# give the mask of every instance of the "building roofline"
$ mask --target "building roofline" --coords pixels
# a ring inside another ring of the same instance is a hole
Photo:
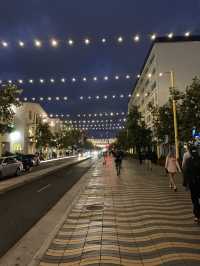
[[[170,38],[166,36],[157,37],[152,43],[148,51],[144,61],[140,70],[139,74],[141,74],[143,71],[150,55],[155,45],[155,44],[160,43],[170,43],[187,42],[200,42],[200,35],[194,35],[192,36],[187,37],[185,36],[175,36],[171,38]],[[131,96],[132,96],[135,89],[140,79],[141,78],[137,78],[134,83],[133,88],[131,92]],[[129,100],[128,105],[130,101],[132,97]]]

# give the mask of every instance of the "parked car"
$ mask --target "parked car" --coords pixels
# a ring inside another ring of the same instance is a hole
[[[32,159],[34,167],[35,166],[39,166],[41,161],[40,160],[39,155],[35,154],[36,155],[32,154],[28,154],[25,156],[31,159]]]
[[[27,171],[31,170],[31,169],[34,165],[35,161],[34,163],[33,157],[32,159],[30,156],[22,154],[17,154],[15,157],[17,160],[22,162],[24,170]]]
[[[22,173],[23,169],[23,165],[22,162],[18,161],[15,157],[11,156],[13,157],[4,157],[0,158],[0,177],[1,179],[5,177],[12,176],[18,176]]]

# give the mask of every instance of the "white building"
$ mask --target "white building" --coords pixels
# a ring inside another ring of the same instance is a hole
[[[36,152],[36,141],[35,139],[36,127],[39,122],[48,123],[50,126],[52,133],[55,133],[61,130],[62,122],[60,119],[49,118],[48,115],[41,106],[40,104],[36,103],[31,103],[27,102],[20,106],[14,109],[15,114],[13,123],[14,125],[14,131],[9,134],[5,134],[1,137],[0,144],[0,153],[3,153],[7,151],[13,153],[17,152],[21,152],[27,154],[32,154]]]
[[[169,87],[171,87],[170,78],[170,71],[173,71],[175,79],[175,87],[180,90],[184,91],[187,85],[191,84],[193,78],[196,76],[200,77],[200,37],[173,37],[172,39],[163,37],[161,38],[157,38],[150,48],[137,81],[133,89],[133,92],[129,102],[128,109],[130,110],[132,105],[136,105],[139,107],[139,111],[143,114],[147,126],[151,127],[151,116],[148,110],[148,104],[151,103],[155,106],[163,106],[168,101],[169,95]]]

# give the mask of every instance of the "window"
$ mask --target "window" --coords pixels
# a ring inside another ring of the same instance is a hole
[[[6,158],[4,161],[4,163],[11,164],[16,163],[16,159],[14,158]]]
[[[152,84],[151,89],[152,90],[154,90],[155,89],[157,84],[156,85],[156,81]]]
[[[152,73],[153,76],[156,72],[156,68],[153,68]]]
[[[155,54],[153,54],[149,62],[149,64],[150,66],[153,62],[155,58]]]
[[[149,83],[149,79],[147,79],[146,83],[145,81],[145,85],[146,87]]]
[[[29,120],[32,120],[32,111],[30,109],[29,114]]]

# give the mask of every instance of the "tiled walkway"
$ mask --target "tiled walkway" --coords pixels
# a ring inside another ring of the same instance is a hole
[[[82,194],[63,225],[43,257],[40,266],[55,265],[60,266],[105,265],[122,265],[126,266],[153,265],[177,266],[181,265],[194,266],[200,265],[200,226],[193,223],[192,207],[190,201],[189,193],[184,191],[181,185],[181,179],[178,180],[178,193],[169,189],[167,179],[158,167],[151,172],[140,166],[134,161],[124,161],[121,176],[117,178],[112,160],[110,158],[107,165],[103,166],[101,161],[91,168],[88,174],[88,182],[85,190]]]

